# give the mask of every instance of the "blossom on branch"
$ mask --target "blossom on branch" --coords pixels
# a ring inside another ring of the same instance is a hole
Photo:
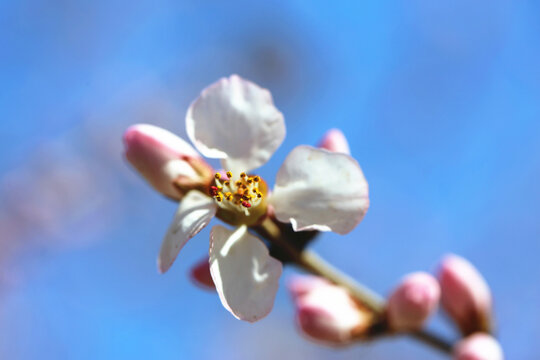
[[[403,278],[389,298],[387,306],[387,317],[390,328],[394,331],[408,331],[420,329],[429,316],[435,311],[438,305],[440,296],[440,288],[438,282],[431,274],[420,272],[410,274]]]
[[[277,173],[274,191],[270,194],[266,181],[251,172],[266,163],[281,144],[285,136],[284,117],[274,105],[269,91],[235,75],[222,79],[204,90],[188,109],[186,119],[187,134],[197,150],[206,157],[220,159],[225,172],[212,173],[211,169],[196,151],[179,138],[164,130],[146,125],[138,125],[129,129],[124,137],[127,159],[156,189],[171,198],[181,201],[179,207],[163,241],[158,259],[158,270],[163,273],[169,269],[182,247],[216,217],[235,227],[231,229],[216,224],[211,231],[209,257],[211,277],[224,307],[239,319],[254,322],[267,315],[272,307],[282,269],[281,263],[270,256],[266,245],[257,237],[248,232],[248,227],[259,225],[267,216],[270,204],[277,220],[291,224],[294,231],[317,230],[347,234],[361,221],[369,206],[367,182],[357,162],[348,155],[301,145],[292,150]]]
[[[321,278],[312,276],[297,276],[290,281],[289,290],[295,302],[298,324],[303,333],[315,341],[331,345],[346,345],[365,336],[373,320],[373,314],[358,304],[345,289],[332,284]]]
[[[478,331],[485,332],[491,332],[492,314],[492,301],[490,289],[482,275],[479,272],[470,262],[463,258],[456,255],[448,255],[441,262],[438,276],[441,287],[441,299],[443,307],[457,324],[464,335],[468,335]]]
[[[483,333],[477,333],[467,337],[459,342],[457,344],[454,348],[453,358],[456,360],[503,360],[504,357],[502,349],[499,343],[490,335]]]

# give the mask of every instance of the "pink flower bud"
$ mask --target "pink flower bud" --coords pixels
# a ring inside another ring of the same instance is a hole
[[[454,348],[454,360],[503,360],[504,357],[502,349],[498,342],[490,335],[483,333],[476,333],[460,341]]]
[[[442,304],[444,308],[454,320],[461,330],[463,334],[468,335],[477,331],[484,332],[489,332],[491,329],[491,307],[492,303],[490,290],[486,282],[482,276],[473,265],[463,258],[455,255],[447,255],[441,263],[439,273],[439,281],[441,286],[442,296]]]
[[[293,286],[292,292],[296,303],[298,324],[304,333],[314,340],[328,344],[337,345],[344,345],[350,343],[368,330],[372,320],[372,315],[358,306],[348,293],[342,288],[332,285],[321,279],[312,278],[299,285],[298,280]]]
[[[327,131],[319,143],[318,147],[334,152],[344,153],[348,155],[350,154],[349,146],[345,136],[340,130],[336,129],[332,129]]]
[[[416,330],[420,329],[429,316],[436,310],[440,297],[440,288],[436,279],[429,274],[420,272],[410,274],[403,278],[401,282],[390,296],[387,306],[387,315],[390,328],[395,331],[403,331]]]
[[[126,158],[131,164],[155,189],[165,195],[178,200],[184,195],[173,182],[178,180],[182,183],[188,183],[200,181],[201,177],[206,176],[206,172],[211,173],[211,169],[189,144],[167,130],[149,124],[138,124],[128,128],[124,134],[125,154]]]
[[[197,285],[203,288],[208,289],[215,289],[215,285],[211,276],[208,256],[197,263],[193,266],[190,272],[190,277],[193,282]]]
[[[318,287],[330,285],[332,284],[325,279],[320,277],[314,276],[293,276],[288,283],[288,289],[294,301],[298,298],[307,294]]]

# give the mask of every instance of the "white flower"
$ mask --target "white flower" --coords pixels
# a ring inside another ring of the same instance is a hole
[[[270,92],[238,76],[234,75],[220,80],[203,91],[200,97],[191,104],[186,117],[187,134],[199,152],[209,158],[219,158],[227,174],[216,174],[215,183],[209,190],[209,195],[192,189],[183,198],[161,247],[158,262],[160,272],[167,271],[186,242],[206,226],[215,215],[236,226],[233,231],[218,225],[212,228],[210,239],[210,272],[223,305],[237,318],[253,322],[265,317],[272,308],[282,269],[281,263],[270,256],[265,244],[246,230],[266,213],[267,203],[271,204],[279,221],[291,223],[295,231],[309,230],[332,231],[342,234],[350,232],[362,219],[369,206],[367,183],[357,162],[346,154],[332,152],[307,146],[300,146],[292,150],[279,170],[273,194],[268,199],[265,182],[251,172],[268,161],[285,137],[284,117],[274,106]]]

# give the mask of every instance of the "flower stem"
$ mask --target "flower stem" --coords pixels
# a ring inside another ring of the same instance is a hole
[[[386,302],[384,298],[370,289],[356,281],[330,264],[312,250],[305,249],[299,250],[292,245],[289,239],[284,239],[283,234],[279,226],[271,218],[267,218],[257,227],[253,229],[270,241],[273,245],[280,248],[287,256],[288,260],[292,262],[301,268],[313,274],[324,278],[348,290],[353,297],[380,318],[384,316]],[[433,333],[423,329],[417,331],[405,333],[426,344],[447,354],[452,354],[452,344]]]

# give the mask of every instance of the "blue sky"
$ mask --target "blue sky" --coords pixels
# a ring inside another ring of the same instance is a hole
[[[315,245],[316,250],[353,276],[386,294],[404,273],[419,270],[434,271],[441,256],[452,251],[474,261],[493,289],[499,336],[508,358],[533,359],[535,355],[540,279],[540,224],[538,220],[540,161],[540,7],[535,1],[409,1],[346,2],[330,5],[325,1],[253,2],[101,1],[90,2],[25,0],[1,2],[0,105],[0,222],[4,227],[0,260],[3,284],[0,288],[0,356],[14,359],[203,358],[250,359],[299,358],[332,359],[380,358],[443,359],[437,354],[406,339],[393,339],[335,352],[305,341],[294,329],[292,304],[282,286],[271,316],[253,326],[236,321],[222,308],[216,296],[194,287],[186,276],[190,266],[207,252],[207,230],[188,244],[171,271],[162,277],[156,273],[155,256],[176,205],[153,193],[130,169],[121,156],[121,132],[132,123],[145,122],[163,126],[182,135],[186,108],[204,86],[235,72],[271,90],[277,107],[286,115],[287,139],[260,174],[271,182],[280,164],[294,145],[315,143],[328,128],[339,127],[349,137],[352,155],[360,162],[370,186],[371,207],[364,221],[348,236],[324,234]],[[430,325],[451,336],[453,331],[439,318]]]

